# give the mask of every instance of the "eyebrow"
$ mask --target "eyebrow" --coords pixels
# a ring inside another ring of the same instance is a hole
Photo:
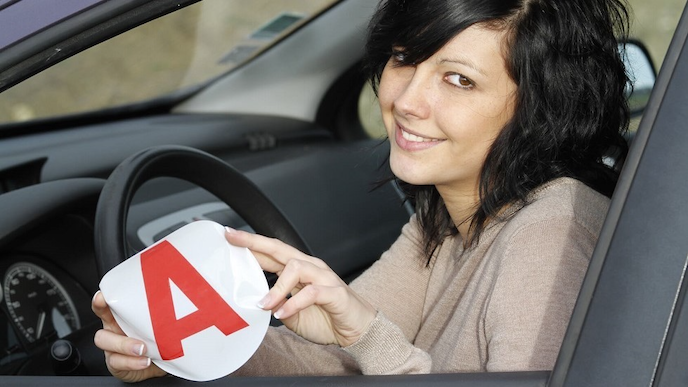
[[[452,63],[456,63],[468,67],[481,74],[485,76],[487,76],[487,74],[480,68],[474,63],[466,58],[444,58],[439,61],[439,64]]]

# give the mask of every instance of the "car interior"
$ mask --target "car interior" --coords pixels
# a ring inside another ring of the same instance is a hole
[[[189,222],[205,218],[236,228],[262,231],[269,235],[281,232],[276,216],[282,213],[304,243],[302,249],[325,260],[347,282],[371,264],[394,240],[413,210],[393,183],[389,182],[384,140],[367,138],[360,124],[342,138],[328,126],[336,122],[343,109],[354,109],[358,100],[339,93],[357,71],[360,48],[352,44],[350,36],[365,29],[365,16],[373,7],[364,2],[348,2],[336,6],[349,8],[354,23],[340,17],[331,20],[325,13],[246,65],[188,97],[168,103],[164,113],[114,111],[97,117],[69,117],[29,124],[16,124],[7,131],[36,132],[29,136],[7,136],[0,146],[0,182],[4,193],[0,271],[6,274],[5,293],[32,290],[29,283],[18,281],[28,272],[38,271],[60,289],[62,299],[55,300],[54,315],[66,320],[65,332],[85,331],[76,347],[92,347],[92,336],[100,322],[90,310],[90,299],[97,290],[101,273],[97,264],[94,234],[102,233],[103,240],[115,240],[117,231],[126,232],[126,240],[118,250],[128,257]],[[192,170],[186,181],[162,172],[131,188],[131,200],[119,222],[106,213],[114,204],[96,206],[106,179],[120,162],[139,151],[168,145],[179,149],[192,148],[214,155],[247,177],[278,209],[273,217],[251,196],[234,210],[216,196],[188,180],[212,183],[231,201],[246,189],[243,185],[201,166]],[[18,317],[37,318],[25,299],[15,296],[18,306],[8,310],[3,302],[2,341],[9,353],[0,366],[3,374],[52,374],[53,370],[44,357],[31,354],[36,350],[46,351],[55,337],[44,337],[31,322],[16,336],[10,327]],[[102,355],[94,351],[81,355],[90,374],[107,374]],[[317,82],[281,85],[275,79],[295,80],[317,70],[325,72]],[[97,211],[117,226],[98,231]],[[321,50],[303,49],[302,39],[313,40],[317,35]],[[319,35],[322,28],[338,28],[342,33]],[[206,103],[224,95],[221,109]],[[60,125],[60,130],[46,130],[45,126]],[[332,62],[318,69],[326,56]],[[108,269],[126,257],[118,256]],[[293,107],[283,103],[285,93]],[[359,91],[364,80],[357,74]],[[329,122],[319,123],[318,115]],[[12,277],[20,286],[11,286]]]
[[[0,121],[0,319],[0,375],[27,375],[26,385],[45,383],[45,377],[87,375],[99,378],[55,378],[71,385],[116,384],[105,367],[103,353],[93,345],[93,334],[102,325],[89,308],[102,274],[123,260],[190,222],[204,219],[282,239],[327,262],[347,283],[373,263],[394,241],[414,210],[390,177],[387,161],[388,144],[367,118],[370,114],[360,104],[372,105],[360,67],[367,22],[377,3],[369,0],[315,1],[310,14],[284,13],[262,18],[254,32],[229,51],[217,55],[235,63],[204,80],[134,102],[72,112],[33,116],[27,121]],[[113,36],[128,34],[149,21],[187,12],[210,13],[224,0],[168,0],[107,2],[92,0],[74,15],[47,26],[0,52],[0,105],[10,106],[15,91],[46,67],[71,61]],[[549,372],[492,375],[464,375],[464,385],[545,385]],[[634,116],[639,120],[650,95],[656,65],[644,61],[637,78],[650,71],[649,84],[636,84]],[[427,380],[369,376],[366,380],[346,379],[345,384],[413,384]],[[80,357],[67,365],[55,357],[56,341]],[[44,81],[35,86],[44,99],[60,99],[50,93],[50,84]],[[242,384],[280,384],[284,379],[241,379]],[[97,89],[99,78],[84,76],[84,88]],[[47,291],[50,296],[35,306],[32,294]],[[634,42],[643,60],[651,54],[641,42]],[[298,385],[319,384],[322,379],[294,379]],[[161,381],[167,385],[179,385],[186,382],[169,376]],[[440,377],[426,382],[455,383],[456,379]],[[7,5],[0,1],[0,16]]]

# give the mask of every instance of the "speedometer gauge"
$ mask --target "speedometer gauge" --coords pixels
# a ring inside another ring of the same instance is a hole
[[[80,328],[80,321],[74,304],[62,285],[49,273],[44,269],[34,264],[26,262],[21,262],[11,266],[6,273],[3,286],[5,302],[11,319],[22,335],[28,342],[32,343],[39,339],[56,333],[58,337],[63,337],[75,330]]]

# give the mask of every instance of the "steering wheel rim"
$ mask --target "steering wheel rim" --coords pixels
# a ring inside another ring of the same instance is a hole
[[[222,160],[205,152],[193,148],[180,146],[156,146],[139,152],[129,157],[119,164],[106,181],[98,201],[95,220],[95,248],[97,268],[101,277],[118,264],[128,258],[125,228],[128,210],[135,193],[143,183],[157,177],[170,177],[177,178],[193,183],[215,195],[241,216],[257,233],[277,238],[305,252],[310,254],[310,249],[305,241],[279,208],[251,181],[243,174]]]

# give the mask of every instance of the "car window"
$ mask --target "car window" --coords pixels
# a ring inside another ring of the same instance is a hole
[[[658,0],[654,1],[638,0],[628,0],[631,10],[631,25],[630,38],[639,41],[646,46],[652,61],[658,72],[660,68],[681,14],[686,4],[686,0]],[[373,138],[381,138],[386,136],[379,112],[376,98],[370,87],[366,86],[362,90],[359,100],[359,117],[363,127],[368,135]],[[637,129],[641,116],[635,116],[631,122],[629,130],[631,134]]]
[[[165,95],[201,84],[240,65],[249,60],[329,6],[337,0],[205,0],[143,25],[89,49],[58,64],[0,94],[0,123],[17,122],[85,112],[131,104]]]

